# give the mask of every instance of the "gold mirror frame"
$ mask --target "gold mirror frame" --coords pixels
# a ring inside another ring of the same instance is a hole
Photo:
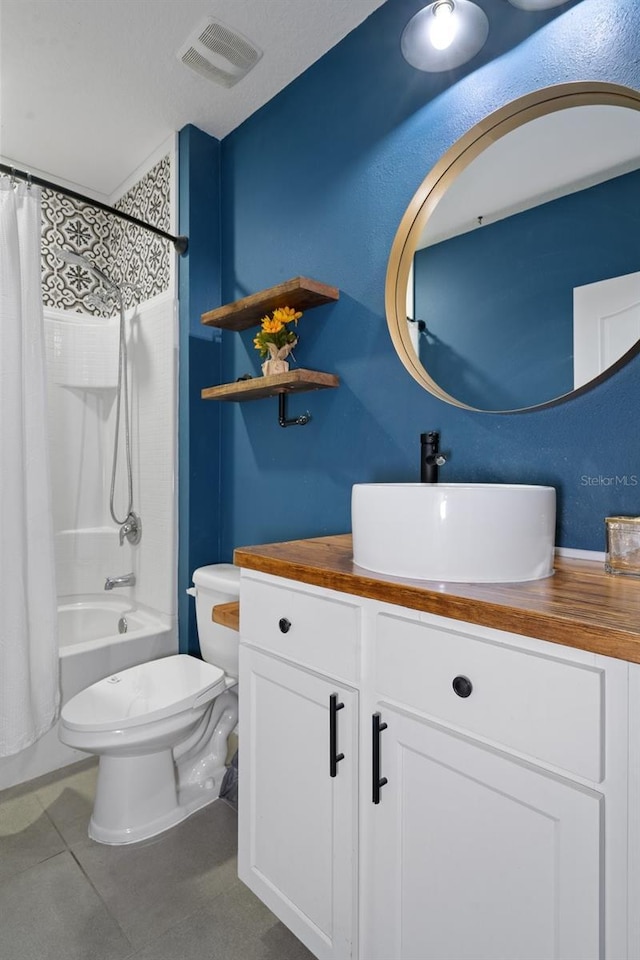
[[[419,359],[410,338],[407,322],[407,288],[412,264],[418,241],[441,198],[473,160],[493,143],[517,128],[538,118],[567,108],[586,105],[609,105],[640,110],[640,93],[628,87],[611,83],[586,81],[561,84],[540,89],[515,100],[494,112],[475,125],[450,148],[432,168],[414,195],[401,221],[392,246],[386,275],[385,302],[387,321],[392,341],[402,363],[416,381],[437,398],[460,408],[478,412],[511,413],[520,411],[484,411],[464,403],[447,393],[431,378]],[[636,345],[603,373],[586,384],[549,401],[519,409],[524,411],[550,407],[585,391],[604,379],[621,366],[640,348]]]

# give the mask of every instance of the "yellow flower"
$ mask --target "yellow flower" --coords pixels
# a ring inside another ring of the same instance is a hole
[[[275,314],[273,319],[263,318],[262,323],[262,328],[263,332],[268,333],[276,333],[280,332],[283,328],[283,324],[280,319],[276,319]]]
[[[273,312],[273,316],[274,320],[279,320],[282,324],[293,322],[297,324],[297,320],[302,316],[302,312],[296,311],[290,307],[287,306],[275,309]]]
[[[302,316],[302,312],[295,311],[292,307],[284,306],[273,310],[272,317],[264,316],[261,321],[261,328],[253,340],[253,345],[262,358],[272,353],[272,349],[281,350],[285,347],[293,348],[298,341],[297,334],[292,330],[288,329],[287,324],[294,323]]]

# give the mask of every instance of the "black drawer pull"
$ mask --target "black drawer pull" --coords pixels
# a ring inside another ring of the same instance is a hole
[[[336,693],[330,696],[329,722],[330,744],[330,777],[334,778],[337,774],[337,763],[344,759],[344,753],[337,753],[337,712],[344,708],[344,703],[338,701]]]
[[[279,620],[279,628],[281,632],[285,634],[288,633],[291,627],[291,622],[286,618],[284,617]]]
[[[473,688],[472,682],[465,676],[460,675],[455,677],[452,683],[453,690],[460,698],[468,698],[472,692]]]
[[[372,801],[375,805],[380,803],[380,789],[389,782],[386,777],[380,777],[380,733],[387,728],[387,724],[381,721],[381,714],[378,712],[372,715]]]

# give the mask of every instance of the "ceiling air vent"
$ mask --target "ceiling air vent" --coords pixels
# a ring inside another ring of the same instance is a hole
[[[187,66],[208,79],[226,87],[232,87],[252,69],[262,56],[262,51],[257,48],[245,37],[211,18],[207,18],[189,38],[177,53],[177,57]]]

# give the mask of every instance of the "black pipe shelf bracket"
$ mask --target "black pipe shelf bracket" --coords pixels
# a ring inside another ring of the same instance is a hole
[[[287,418],[287,393],[281,393],[278,395],[279,405],[279,415],[278,420],[280,427],[285,428],[291,426],[298,425],[302,426],[308,424],[312,418],[308,411],[297,417]]]

